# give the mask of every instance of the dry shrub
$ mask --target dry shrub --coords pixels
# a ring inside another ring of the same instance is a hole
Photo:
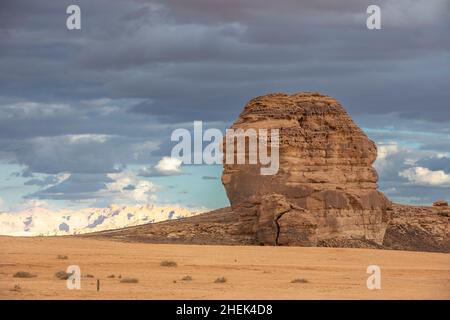
[[[294,279],[290,282],[293,283],[308,283],[309,281],[307,279],[303,278],[296,278],[298,279]]]
[[[213,282],[218,283],[223,283],[227,282],[227,279],[224,277],[220,277],[218,278]]]
[[[33,278],[38,276],[29,272],[23,271],[19,271],[17,272],[13,275],[13,277],[18,278]]]
[[[175,261],[167,260],[163,260],[165,261],[161,261],[160,266],[167,267],[177,267],[177,263]]]
[[[122,283],[137,283],[140,281],[136,278],[124,278],[119,281]]]
[[[65,271],[59,271],[55,273],[55,277],[61,280],[67,280],[72,274],[73,273],[68,273]]]

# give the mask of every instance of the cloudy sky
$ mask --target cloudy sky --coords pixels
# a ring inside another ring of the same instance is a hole
[[[380,177],[380,188],[393,200],[405,203],[430,203],[439,198],[450,198],[450,0],[345,0],[341,1],[261,0],[27,0],[0,2],[0,210],[17,210],[32,206],[77,207],[106,206],[112,203],[136,204],[151,203],[213,208],[227,205],[227,200],[220,182],[221,166],[183,166],[168,157],[171,149],[170,134],[176,128],[191,128],[193,120],[202,120],[206,126],[224,129],[232,123],[250,98],[271,92],[319,91],[335,97],[344,105],[354,119],[379,146],[379,158],[376,164]],[[366,26],[368,4],[377,4],[381,7],[382,30],[368,30]],[[81,7],[81,30],[67,30],[66,25],[66,9],[72,3]]]

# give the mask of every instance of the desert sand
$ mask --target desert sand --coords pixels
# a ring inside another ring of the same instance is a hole
[[[291,247],[181,245],[136,243],[68,237],[2,237],[0,239],[0,299],[450,299],[450,255],[445,253],[412,252],[387,250]],[[78,265],[82,271],[81,290],[68,290],[65,281],[57,279],[54,274],[66,269],[68,265]],[[368,290],[366,284],[367,276],[366,267],[373,264],[379,265],[381,269],[381,290]],[[16,278],[12,276],[19,271],[27,271],[37,276],[33,278]],[[164,267],[159,264],[165,260],[176,261],[177,267]],[[121,283],[119,277],[138,279],[138,283]],[[218,277],[226,277],[226,283],[214,283]],[[295,279],[305,279],[307,283],[290,283]],[[189,281],[180,280],[187,275],[193,278]],[[100,278],[100,291],[96,287],[96,280]],[[58,259],[57,255],[66,255],[68,259]],[[15,285],[19,285],[20,289],[14,290]]]

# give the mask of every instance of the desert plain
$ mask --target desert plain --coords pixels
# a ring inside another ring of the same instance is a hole
[[[450,299],[450,255],[446,253],[417,252],[370,249],[299,247],[156,244],[73,237],[14,237],[0,236],[0,299]],[[67,290],[66,281],[55,277],[56,272],[65,270],[70,265],[78,265],[81,270],[81,289]],[[381,269],[381,290],[368,290],[366,283],[369,276],[366,272],[369,265],[378,265]],[[30,278],[18,278],[13,275],[19,271],[28,272],[34,276]],[[176,262],[176,266],[161,266],[162,261]],[[122,279],[135,279],[133,283],[124,283]],[[215,282],[219,278],[225,278],[226,282]],[[97,278],[101,284],[97,292]]]

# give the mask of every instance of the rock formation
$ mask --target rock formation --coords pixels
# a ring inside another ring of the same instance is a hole
[[[383,242],[383,248],[403,250],[422,251],[427,251],[450,252],[450,226],[449,222],[450,212],[450,207],[446,206],[411,206],[394,204],[393,209],[393,218],[388,225]]]
[[[372,165],[376,157],[376,146],[352,120],[341,105],[333,98],[315,93],[300,93],[294,95],[272,94],[251,100],[232,127],[236,129],[260,128],[280,130],[279,171],[274,175],[260,175],[260,165],[242,165],[225,164],[222,180],[232,206],[192,217],[84,235],[86,237],[105,237],[119,240],[160,243],[247,245],[283,245],[349,247],[450,252],[449,208],[443,200],[433,206],[411,206],[392,204],[377,189],[377,174]]]
[[[446,207],[448,206],[448,202],[444,200],[441,199],[436,201],[433,204],[433,206],[440,207]]]
[[[260,175],[260,165],[224,164],[222,180],[234,212],[239,212],[240,219],[255,220],[254,224],[242,232],[254,235],[257,243],[271,245],[292,245],[315,246],[328,241],[371,241],[378,244],[382,243],[389,216],[390,203],[383,194],[377,191],[377,174],[372,165],[376,158],[377,152],[376,146],[352,120],[341,105],[333,98],[316,93],[299,93],[294,95],[280,94],[272,94],[256,98],[250,101],[231,128],[236,129],[279,129],[279,151],[280,161],[278,174],[269,176]]]

